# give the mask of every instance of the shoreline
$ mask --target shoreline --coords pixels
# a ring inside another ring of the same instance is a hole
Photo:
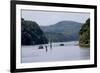
[[[90,44],[85,44],[79,43],[80,48],[81,47],[85,47],[89,48],[90,46]]]

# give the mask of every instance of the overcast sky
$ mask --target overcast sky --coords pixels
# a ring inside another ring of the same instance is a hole
[[[41,11],[27,10],[22,10],[21,13],[21,17],[25,19],[25,20],[29,20],[37,22],[40,26],[46,26],[54,24],[58,23],[56,22],[71,20],[69,21],[74,21],[78,22],[83,23],[89,18],[90,18],[90,14],[88,13],[82,13],[68,12],[57,12],[45,11]]]

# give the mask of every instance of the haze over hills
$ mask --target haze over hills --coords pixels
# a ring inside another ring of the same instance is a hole
[[[40,27],[48,39],[48,40],[52,40],[54,42],[61,42],[72,41],[79,40],[79,32],[82,25],[82,24],[77,22],[71,21],[63,21],[59,22],[53,25],[45,26],[40,26]]]

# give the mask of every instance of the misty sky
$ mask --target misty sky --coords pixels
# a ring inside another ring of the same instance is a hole
[[[57,12],[45,11],[41,11],[27,10],[22,10],[21,13],[21,17],[25,19],[25,20],[29,20],[37,22],[40,26],[46,26],[50,25],[55,24],[61,21],[68,21],[66,20],[74,21],[82,23],[86,23],[85,22],[89,17],[90,19],[90,14],[88,13],[81,13],[77,12],[79,13],[71,12]]]

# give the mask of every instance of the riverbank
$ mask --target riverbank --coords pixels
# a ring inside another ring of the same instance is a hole
[[[85,44],[79,43],[80,48],[81,47],[85,47],[89,48],[90,46],[90,44]]]

